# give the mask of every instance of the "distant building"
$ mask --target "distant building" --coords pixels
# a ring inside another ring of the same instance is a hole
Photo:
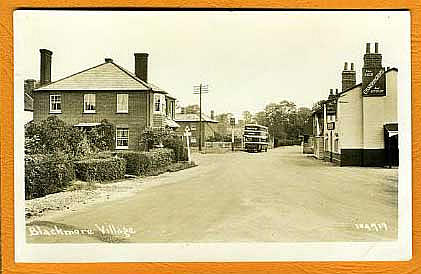
[[[141,134],[145,128],[159,128],[166,127],[175,128],[179,127],[173,120],[175,116],[175,98],[162,89],[148,81],[148,53],[135,53],[135,73],[132,73],[118,65],[110,58],[105,58],[105,62],[51,83],[51,64],[52,52],[41,48],[41,68],[40,87],[33,90],[33,99],[34,121],[40,121],[51,115],[55,115],[68,124],[78,127],[89,128],[100,124],[102,120],[106,119],[115,126],[115,149],[140,149],[140,142]]]
[[[192,133],[191,140],[192,146],[198,146],[199,142],[199,129],[200,119],[199,114],[195,114],[177,113],[175,117],[175,121],[180,127],[176,130],[181,134],[184,132],[186,127],[188,127]],[[214,120],[214,117],[210,117],[202,113],[202,145],[204,145],[205,141],[210,138],[215,136],[216,125],[219,121]]]
[[[326,101],[318,108],[313,111],[314,152],[316,157],[340,164],[342,166],[375,166],[380,167],[399,164],[398,134],[397,95],[397,76],[398,70],[394,68],[385,69],[382,65],[382,56],[378,51],[378,46],[376,42],[374,53],[370,52],[370,44],[367,44],[362,71],[362,83],[356,84],[354,67],[352,63],[349,71],[346,62],[342,74],[342,91],[334,93],[332,88]]]
[[[39,86],[39,82],[33,79],[26,79],[24,82],[24,122],[25,124],[33,120],[33,90]]]

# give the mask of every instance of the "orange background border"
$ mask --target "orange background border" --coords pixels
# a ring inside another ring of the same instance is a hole
[[[421,35],[421,0],[396,0],[392,1],[380,0],[375,1],[359,0],[337,0],[331,1],[319,0],[285,0],[281,1],[271,0],[207,0],[171,0],[167,1],[157,0],[105,0],[101,1],[85,0],[0,0],[0,110],[1,126],[0,130],[1,142],[1,228],[2,270],[6,273],[93,273],[103,272],[112,274],[141,272],[142,273],[271,273],[302,274],[318,273],[322,274],[335,273],[385,273],[394,274],[403,273],[412,274],[421,273],[421,215],[420,184],[416,183],[421,174],[421,152],[421,140],[416,138],[421,134],[421,123],[412,123],[413,200],[413,260],[406,262],[291,262],[225,263],[122,263],[50,264],[44,263],[40,264],[14,263],[14,203],[13,132],[13,11],[20,8],[118,8],[122,9],[157,8],[214,8],[315,9],[409,9],[411,14],[412,110],[412,120],[416,121],[421,118],[421,96],[417,93],[421,92]]]

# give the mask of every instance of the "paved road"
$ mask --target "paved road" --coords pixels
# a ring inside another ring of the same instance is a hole
[[[266,153],[250,153],[240,152],[221,154],[194,155],[199,167],[147,179],[151,186],[130,197],[83,208],[77,212],[32,223],[27,227],[28,242],[208,242],[231,242],[280,241],[284,242],[305,241],[356,241],[389,240],[395,239],[397,234],[397,170],[351,167],[338,167],[302,154],[298,146],[272,149]],[[85,235],[30,236],[29,230],[39,228],[52,230],[56,225],[58,229],[77,231]],[[129,237],[124,237],[114,230],[109,234],[102,234],[100,230],[109,228],[109,223],[118,228],[136,231]],[[95,230],[93,235],[88,235],[84,229]]]

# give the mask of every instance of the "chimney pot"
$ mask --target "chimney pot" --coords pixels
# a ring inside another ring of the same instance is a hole
[[[336,89],[336,95],[338,95],[338,89]]]
[[[378,42],[375,42],[375,53],[378,53]]]
[[[211,110],[211,119],[214,120],[214,110]]]
[[[135,75],[142,80],[146,82],[147,82],[148,66],[148,54],[146,53],[136,53],[134,54],[135,58]]]
[[[370,52],[370,43],[366,43],[366,53],[369,54]]]
[[[344,65],[344,70],[348,70],[348,63],[346,61]]]
[[[40,49],[40,55],[41,59],[40,66],[40,85],[44,85],[50,83],[51,81],[51,67],[52,51],[51,51],[47,49]]]
[[[354,71],[354,63],[351,63],[351,71]]]
[[[113,59],[109,58],[105,58],[105,62],[108,63],[113,62]]]
[[[330,89],[330,95],[333,95],[333,89]]]

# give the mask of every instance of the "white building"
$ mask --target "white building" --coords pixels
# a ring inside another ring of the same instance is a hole
[[[313,113],[314,124],[323,124],[323,128],[319,127],[315,130],[315,156],[334,162],[344,166],[382,166],[398,165],[399,158],[398,147],[397,86],[397,76],[398,72],[397,68],[385,69],[382,65],[382,56],[378,51],[378,46],[376,42],[374,54],[370,52],[370,44],[367,44],[366,54],[364,56],[364,66],[362,70],[362,83],[355,84],[355,72],[351,63],[351,70],[347,70],[347,63],[342,74],[342,91],[334,93],[331,89],[329,97],[322,105],[322,116],[320,110]]]

